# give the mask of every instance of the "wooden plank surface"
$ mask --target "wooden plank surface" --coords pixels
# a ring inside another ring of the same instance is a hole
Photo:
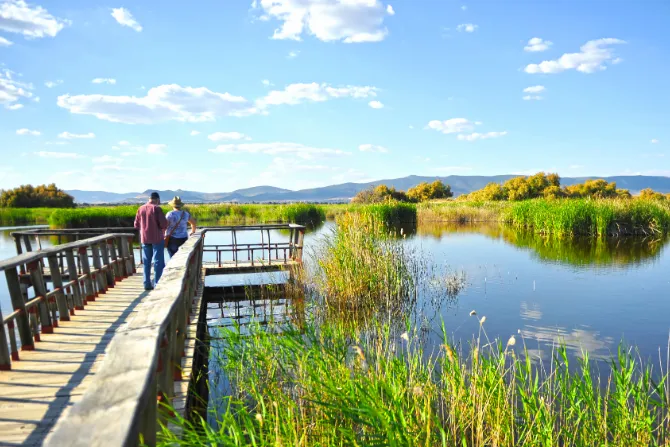
[[[85,310],[77,310],[71,321],[60,322],[53,334],[43,334],[41,342],[36,343],[36,351],[20,351],[20,361],[12,363],[12,371],[0,371],[0,446],[24,445],[29,446],[39,446],[67,408],[77,403],[92,380],[109,344],[117,330],[133,318],[137,306],[148,293],[144,291],[142,275],[140,273],[119,282],[105,294],[99,296],[96,301],[87,304]]]

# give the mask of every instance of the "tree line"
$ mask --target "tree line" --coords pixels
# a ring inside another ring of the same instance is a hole
[[[392,201],[398,202],[415,203],[424,202],[430,200],[451,198],[453,194],[450,186],[438,180],[431,183],[423,182],[409,189],[405,192],[383,184],[371,187],[360,192],[352,199],[352,203],[368,204],[373,203],[382,203]]]
[[[616,182],[608,182],[602,179],[587,180],[583,183],[561,187],[559,175],[554,173],[547,174],[541,172],[531,176],[521,176],[512,178],[501,184],[491,182],[481,189],[458,197],[459,200],[480,201],[516,201],[537,198],[555,199],[560,198],[592,198],[596,199],[617,198],[627,199],[632,197],[629,190],[617,188]],[[670,194],[663,195],[649,188],[641,191],[639,197],[645,199],[666,200],[670,199]]]
[[[29,185],[25,185],[9,190],[0,190],[0,207],[11,208],[37,208],[41,207],[50,208],[75,208],[74,197],[61,190],[53,182],[52,184],[35,186]]]

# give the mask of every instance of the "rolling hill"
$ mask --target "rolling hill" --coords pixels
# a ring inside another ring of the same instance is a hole
[[[411,176],[394,179],[386,179],[365,183],[348,183],[294,191],[271,186],[260,186],[236,190],[231,192],[212,193],[182,190],[159,190],[162,200],[166,201],[176,195],[180,196],[185,202],[202,203],[237,202],[243,203],[258,202],[294,202],[299,201],[322,202],[345,202],[364,189],[381,184],[385,184],[401,190],[406,190],[422,182],[431,182],[437,179],[449,184],[456,196],[480,189],[490,182],[502,183],[516,175],[478,176],[454,176],[443,177]],[[566,186],[583,182],[588,179],[602,178],[609,182],[616,182],[618,187],[628,189],[634,194],[645,188],[651,188],[662,193],[670,193],[670,177],[654,176],[613,176],[611,177],[566,177],[561,179],[562,185]],[[77,203],[99,204],[106,203],[141,203],[146,201],[153,190],[149,189],[142,192],[119,193],[100,191],[67,190],[68,193],[74,196]]]

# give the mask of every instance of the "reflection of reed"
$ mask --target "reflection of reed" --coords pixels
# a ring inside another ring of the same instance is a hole
[[[522,319],[527,320],[532,320],[539,321],[542,317],[543,314],[538,304],[534,303],[530,305],[526,302],[524,300],[521,304],[521,310],[520,315]]]
[[[467,225],[461,225],[453,224],[423,224],[418,227],[417,234],[421,236],[429,236],[438,240],[452,234],[481,234],[494,239],[498,239],[520,248],[532,250],[541,261],[577,265],[621,266],[645,263],[659,258],[663,248],[668,242],[670,238],[650,237],[622,237],[610,239],[587,237],[560,238],[540,235],[528,230],[516,229],[508,226],[490,223]]]

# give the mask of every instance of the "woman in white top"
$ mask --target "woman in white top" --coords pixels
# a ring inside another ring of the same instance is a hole
[[[173,211],[168,212],[167,216],[168,226],[165,234],[168,241],[167,248],[170,259],[186,241],[189,236],[187,225],[191,226],[190,236],[196,231],[196,222],[188,211],[182,209],[184,205],[179,196],[175,196],[168,204],[173,207]]]

